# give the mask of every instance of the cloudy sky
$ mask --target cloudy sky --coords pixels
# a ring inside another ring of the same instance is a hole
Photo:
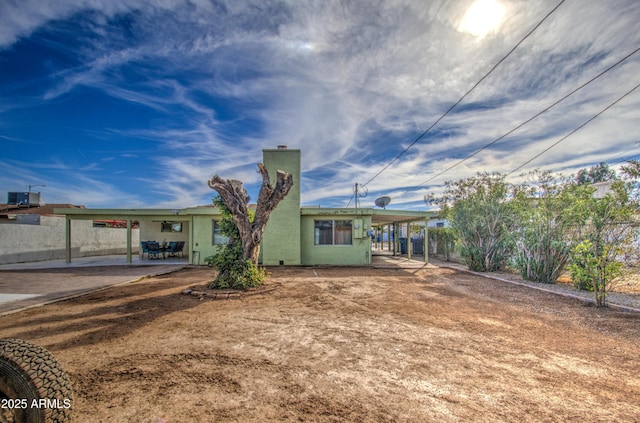
[[[263,149],[283,144],[302,150],[302,204],[341,208],[349,204],[355,183],[365,184],[369,194],[360,203],[369,207],[382,194],[392,197],[391,208],[425,209],[424,194],[441,190],[444,182],[488,171],[517,174],[535,167],[568,174],[603,161],[614,164],[640,155],[640,89],[633,91],[640,81],[640,1],[634,0],[355,0],[349,1],[189,0],[2,0],[0,10],[0,192],[39,190],[47,203],[83,204],[89,207],[184,207],[208,204],[215,193],[205,183],[213,175],[242,180],[253,198],[257,198],[258,175],[255,170]],[[432,125],[561,2],[560,6],[452,111],[425,134]],[[541,115],[542,111],[584,84],[582,88]],[[509,132],[507,136],[464,161],[468,156]],[[566,136],[612,104],[616,103],[572,135]]]

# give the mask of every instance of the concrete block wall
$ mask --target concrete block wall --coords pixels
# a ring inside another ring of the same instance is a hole
[[[65,259],[65,218],[60,216],[40,216],[40,225],[30,225],[9,223],[0,225],[0,264],[4,264],[61,259]],[[72,228],[72,257],[78,257],[120,254],[126,254],[126,228],[94,228],[92,220],[74,220],[71,222]],[[139,247],[139,229],[132,229],[132,248],[134,253],[138,253]]]

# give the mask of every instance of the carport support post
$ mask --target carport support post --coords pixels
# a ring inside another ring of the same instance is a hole
[[[65,223],[65,255],[66,263],[71,263],[71,220],[69,216],[66,216]]]
[[[395,241],[396,235],[396,227],[395,223],[392,223],[389,227],[389,248],[393,256],[395,256],[396,246],[396,239]]]
[[[406,224],[407,228],[407,233],[406,237],[407,241],[407,260],[411,260],[412,255],[411,228],[411,222],[407,222]]]
[[[391,225],[387,224],[386,226],[387,234],[387,249],[390,253],[392,251],[391,238],[392,240],[391,232],[392,234],[392,229]]]
[[[131,219],[127,219],[127,233],[126,237],[127,237],[126,241],[127,245],[127,255],[126,259],[127,263],[132,263],[132,244],[131,240],[132,234],[132,221]]]
[[[397,255],[400,251],[399,244],[399,239],[398,232],[399,227],[398,223],[394,222],[393,225],[393,256]]]
[[[424,244],[423,248],[424,252],[424,260],[425,264],[429,264],[428,240],[428,220],[425,220],[424,231]]]

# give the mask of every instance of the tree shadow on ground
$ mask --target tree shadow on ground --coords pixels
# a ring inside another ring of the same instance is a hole
[[[111,288],[47,306],[46,313],[44,308],[33,309],[25,312],[31,314],[31,318],[22,318],[19,328],[14,327],[12,315],[6,316],[0,321],[0,329],[3,333],[3,337],[19,338],[33,341],[53,351],[94,344],[125,336],[165,316],[196,307],[200,303],[192,297],[181,295],[181,291],[192,282],[187,277],[187,281],[173,280],[160,281],[156,279],[124,286]],[[47,338],[54,336],[56,340],[47,342]]]

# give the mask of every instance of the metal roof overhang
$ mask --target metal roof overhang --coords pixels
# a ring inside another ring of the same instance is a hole
[[[371,216],[372,220],[372,225],[377,226],[399,223],[416,222],[423,222],[429,219],[435,213],[427,211],[413,211],[395,210],[364,208],[339,208],[303,207],[301,210],[301,215],[335,216]]]
[[[117,220],[162,220],[187,221],[191,216],[204,215],[218,216],[220,212],[214,207],[196,207],[183,209],[94,209],[60,208],[53,209],[55,213],[67,216],[72,219],[85,220],[102,220],[106,219]],[[302,207],[301,215],[343,216],[350,215],[371,216],[373,225],[384,225],[396,223],[417,222],[424,222],[435,213],[428,211],[414,211],[362,208],[310,208]]]
[[[372,224],[379,226],[397,223],[418,222],[416,221],[425,222],[433,214],[432,212],[422,211],[410,211],[378,209],[372,209]]]
[[[127,263],[132,263],[131,228],[131,222],[136,221],[159,221],[188,222],[195,216],[221,216],[220,211],[214,207],[194,207],[185,209],[97,209],[75,208],[54,208],[54,214],[64,215],[67,222],[65,233],[65,238],[66,262],[71,263],[72,256],[71,241],[71,221],[76,220],[127,220]],[[187,250],[191,250],[190,246]]]
[[[58,208],[54,209],[55,213],[67,216],[72,219],[83,220],[102,220],[107,219],[114,220],[162,220],[185,221],[189,220],[191,216],[198,215],[220,215],[220,213],[215,207],[194,207],[196,208],[178,209],[87,209],[65,208]]]

